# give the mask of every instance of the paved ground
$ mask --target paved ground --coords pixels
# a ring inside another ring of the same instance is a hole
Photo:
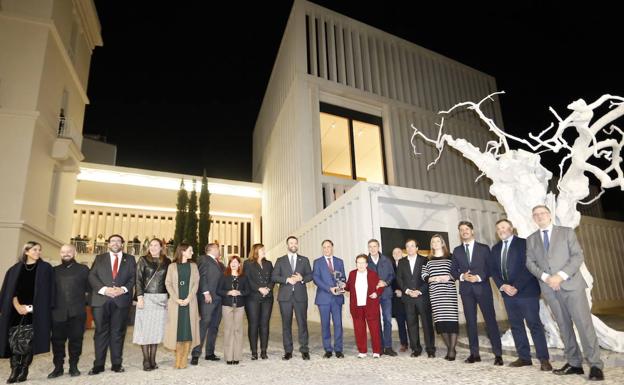
[[[216,363],[202,360],[199,366],[181,370],[172,369],[173,354],[160,348],[157,359],[160,369],[150,372],[142,371],[142,356],[139,348],[131,343],[132,327],[128,331],[124,360],[125,373],[119,374],[107,371],[97,376],[87,376],[93,357],[93,330],[87,331],[82,360],[79,366],[84,375],[73,379],[67,375],[55,380],[47,380],[46,376],[52,370],[51,353],[37,356],[31,368],[29,383],[38,384],[160,384],[273,384],[278,382],[282,384],[415,384],[419,383],[436,384],[512,384],[516,385],[545,383],[552,384],[587,384],[587,375],[561,377],[539,371],[537,366],[520,368],[496,367],[492,365],[493,357],[491,353],[482,352],[482,362],[470,365],[462,362],[469,352],[463,347],[458,348],[458,360],[450,363],[442,358],[446,353],[441,340],[437,340],[438,356],[435,360],[424,357],[410,358],[408,353],[400,353],[399,357],[390,357],[357,359],[353,332],[345,329],[345,359],[323,359],[319,324],[310,322],[311,361],[303,361],[297,352],[291,361],[285,362],[280,359],[282,354],[280,316],[277,310],[272,317],[272,332],[269,351],[269,360],[250,361],[246,336],[243,362],[237,366],[228,366],[222,361]],[[624,354],[604,352],[608,358],[605,384],[624,384]],[[9,369],[8,360],[0,360],[1,381],[8,377]],[[551,353],[555,360],[552,365],[559,368],[563,363],[560,351],[552,349]],[[515,359],[510,353],[503,356],[506,364]],[[221,335],[218,340],[217,351],[221,352]]]

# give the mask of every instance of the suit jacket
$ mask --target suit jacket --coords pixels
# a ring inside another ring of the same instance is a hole
[[[277,259],[272,274],[272,279],[275,283],[279,283],[278,297],[278,301],[289,301],[293,295],[296,302],[304,302],[308,300],[306,284],[312,280],[312,270],[308,258],[297,254],[297,259],[294,273],[292,270],[288,255],[285,255]],[[294,286],[286,282],[287,279],[297,271],[303,277],[303,281],[297,282]]]
[[[507,263],[507,280],[503,279],[502,268],[502,257],[503,241],[500,241],[492,247],[491,254],[492,263],[490,271],[493,279],[496,285],[499,289],[504,284],[508,284],[516,288],[518,291],[514,298],[533,297],[538,297],[540,294],[540,289],[536,278],[530,273],[526,267],[526,239],[514,236],[510,244],[508,244]],[[503,297],[509,297],[504,291],[500,291]]]
[[[221,278],[222,279],[225,267],[209,255],[203,255],[198,257],[197,264],[200,276],[199,284],[199,288],[197,295],[199,299],[199,304],[204,304],[203,293],[209,292],[212,298],[213,303],[220,303],[221,299],[218,292]]]
[[[394,290],[402,290],[398,282],[398,268],[397,264],[393,261],[392,265],[395,273],[395,278],[392,283],[391,287],[393,292],[392,301],[392,316],[396,318],[398,316],[405,315],[405,309],[402,297],[397,297]]]
[[[344,295],[334,295],[329,289],[336,286],[336,282],[334,277],[330,270],[325,257],[321,256],[314,261],[313,266],[313,280],[317,288],[315,300],[315,304],[320,305],[327,305],[333,302],[337,303],[341,305],[344,304]],[[332,260],[334,271],[341,272],[342,278],[346,281],[346,277],[343,260],[334,256]]]
[[[56,322],[61,322],[65,321],[69,318],[79,315],[85,314],[89,289],[89,268],[81,263],[75,262],[68,266],[61,264],[53,268],[56,288],[54,308],[52,310],[52,319]]]
[[[580,271],[580,267],[584,260],[583,252],[573,229],[567,227],[557,226],[553,226],[552,234],[549,234],[549,249],[546,253],[540,232],[541,230],[536,231],[527,238],[527,258],[526,265],[529,271],[538,278],[541,289],[550,289],[541,279],[542,272],[552,275],[562,271],[570,277],[561,283],[562,290],[572,290],[585,289],[587,285]]]
[[[400,260],[397,269],[397,281],[399,286],[403,293],[402,297],[401,297],[404,303],[411,303],[422,297],[414,298],[406,294],[406,290],[418,290],[422,292],[424,297],[428,295],[428,285],[422,278],[422,269],[426,264],[428,259],[418,254],[414,267],[413,272],[410,268],[409,258],[407,257]]]
[[[475,241],[470,262],[468,260],[463,243],[456,247],[453,252],[453,256],[451,268],[451,273],[456,280],[459,280],[461,274],[468,272],[475,275],[479,275],[482,281],[473,283],[466,281],[460,281],[459,288],[460,294],[463,295],[473,291],[479,293],[483,290],[492,290],[489,282],[490,274],[490,267],[491,261],[489,246]]]
[[[375,288],[380,279],[375,271],[368,269],[367,272],[368,287],[367,291],[366,310],[367,315],[372,314],[376,314],[379,318],[380,310],[379,299],[383,292],[384,288]],[[356,290],[355,286],[356,280],[357,269],[350,271],[345,290],[350,292],[350,309],[353,314],[356,310],[357,306]],[[377,299],[370,298],[370,295],[375,292],[377,293]]]
[[[121,262],[119,262],[118,273],[113,281],[110,254],[111,253],[107,252],[96,256],[89,274],[89,283],[92,291],[91,300],[91,307],[98,307],[102,306],[109,301],[113,301],[118,307],[129,307],[132,302],[136,276],[136,264],[134,256],[122,252]],[[129,291],[124,294],[113,298],[97,293],[101,288],[104,287],[124,287]]]
[[[368,268],[376,272],[380,279],[386,282],[387,284],[383,291],[382,298],[391,298],[393,291],[391,285],[395,277],[392,258],[386,256],[380,253],[379,258],[377,265],[374,264],[370,255],[368,257]]]
[[[262,263],[262,268],[260,268],[259,264],[250,260],[244,261],[243,270],[247,278],[250,291],[249,296],[250,301],[273,301],[273,293],[274,283],[272,279],[273,264],[269,261],[263,258]],[[268,287],[270,291],[264,298],[258,290],[261,287]]]
[[[246,275],[238,278],[238,291],[240,292],[240,296],[230,296],[226,293],[233,289],[233,278],[235,278],[232,275],[228,276],[224,276],[221,280],[219,286],[218,292],[222,299],[222,306],[239,307],[244,307],[246,298],[249,294],[249,290],[248,279]]]

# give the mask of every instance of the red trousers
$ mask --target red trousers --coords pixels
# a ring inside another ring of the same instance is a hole
[[[381,353],[382,351],[381,345],[380,322],[380,315],[379,311],[367,311],[366,306],[357,306],[354,311],[352,309],[351,313],[353,320],[354,330],[357,348],[360,353],[367,353],[367,343],[366,326],[368,323],[368,328],[370,332],[371,336],[373,353]]]

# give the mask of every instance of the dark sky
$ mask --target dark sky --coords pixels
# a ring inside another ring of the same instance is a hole
[[[102,26],[104,46],[94,50],[88,92],[91,103],[86,110],[84,133],[105,135],[109,142],[118,145],[117,165],[200,175],[205,167],[209,176],[242,180],[251,180],[251,150],[252,132],[292,3],[291,0],[217,3],[213,2],[182,2],[166,7],[152,1],[95,1]],[[606,93],[624,96],[624,75],[620,42],[622,17],[611,3],[595,1],[572,7],[569,2],[506,1],[453,4],[449,2],[361,1],[315,0],[316,3],[437,52],[494,76],[500,90],[507,91],[501,100],[505,129],[522,136],[540,131],[553,121],[547,107],[552,106],[561,115],[567,115],[566,104],[582,97],[589,102]],[[610,190],[604,202],[610,217],[624,219],[624,193]],[[559,162],[555,157],[544,160],[551,168]]]

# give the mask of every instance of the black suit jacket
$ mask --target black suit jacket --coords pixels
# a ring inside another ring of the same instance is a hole
[[[87,299],[87,295],[89,291],[89,268],[82,264],[75,262],[68,266],[62,264],[54,267],[54,271],[56,291],[54,308],[52,310],[52,319],[56,322],[61,322],[65,321],[69,318],[84,314],[86,311]]]
[[[451,269],[451,273],[456,280],[459,280],[461,274],[469,272],[474,275],[479,275],[482,281],[473,283],[466,281],[460,281],[459,288],[460,294],[465,294],[471,291],[481,292],[483,290],[491,290],[489,279],[490,277],[490,268],[491,260],[489,246],[475,241],[470,262],[466,254],[463,243],[458,246],[454,249]]]
[[[96,256],[89,274],[89,283],[91,287],[91,307],[101,307],[109,301],[113,301],[118,307],[128,307],[132,304],[133,293],[136,277],[136,262],[134,256],[124,253],[122,254],[118,269],[118,274],[113,281],[110,254],[111,253],[107,252]],[[124,294],[114,298],[109,297],[98,293],[101,288],[104,287],[124,287],[129,291]]]
[[[294,273],[292,270],[288,255],[285,255],[277,259],[272,275],[272,280],[276,283],[280,283],[278,294],[278,301],[289,301],[293,295],[296,302],[304,302],[308,300],[306,284],[313,279],[311,266],[308,258],[297,254],[297,260]],[[286,282],[287,279],[296,272],[298,272],[303,277],[303,281],[297,282],[294,286]]]
[[[404,303],[411,303],[422,297],[414,298],[406,294],[406,289],[414,290],[418,290],[422,292],[424,297],[428,295],[428,285],[422,278],[422,267],[426,265],[427,261],[425,257],[418,255],[412,272],[408,257],[405,257],[399,261],[397,269],[397,277],[396,277],[398,285],[403,292],[402,299]]]
[[[250,291],[249,296],[249,300],[260,301],[273,301],[273,293],[274,283],[272,279],[273,266],[271,262],[263,258],[261,269],[258,263],[247,260],[244,262],[243,269],[247,278]],[[258,290],[262,287],[268,287],[270,291],[264,298]]]
[[[540,294],[540,288],[536,277],[531,274],[526,266],[526,241],[525,239],[514,236],[511,243],[508,245],[507,264],[508,280],[504,280],[502,272],[502,252],[503,242],[501,241],[494,245],[491,251],[491,257],[492,261],[490,271],[493,279],[496,285],[499,289],[504,284],[508,284],[515,287],[519,292],[513,297],[538,297]],[[508,297],[505,292],[501,291],[502,297]]]
[[[220,282],[223,276],[224,270],[220,264],[213,258],[209,255],[203,255],[198,257],[197,262],[199,273],[200,274],[199,289],[197,294],[200,304],[204,304],[203,293],[209,291],[212,298],[213,303],[222,301],[218,291]]]

